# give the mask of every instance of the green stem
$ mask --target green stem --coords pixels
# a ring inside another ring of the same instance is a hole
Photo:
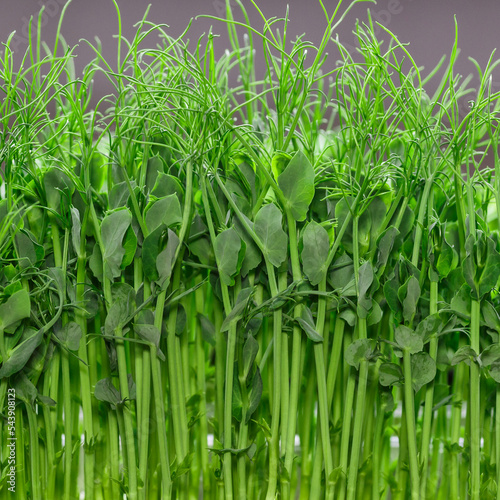
[[[188,452],[188,433],[185,403],[184,386],[183,382],[181,360],[178,354],[178,338],[175,331],[178,311],[177,302],[171,308],[168,315],[167,326],[167,354],[171,408],[175,445],[177,456],[179,463],[183,461]],[[172,290],[177,291],[180,286],[180,280],[182,259],[181,258],[175,268],[172,283]]]
[[[40,458],[39,453],[38,428],[36,413],[30,404],[26,404],[28,419],[30,442],[30,462],[31,480],[30,482],[31,486],[32,500],[42,500],[39,470],[39,462]]]
[[[421,483],[421,490],[420,492],[421,498],[426,498],[426,493],[428,460],[431,437],[431,431],[434,401],[434,379],[426,387],[422,429],[421,452],[421,461],[423,465]],[[431,315],[437,313],[438,291],[438,281],[430,281],[430,309],[429,311]],[[430,340],[429,347],[429,356],[436,362],[438,347],[438,340],[437,336],[433,336]]]
[[[141,497],[145,500],[147,493],[147,471],[149,446],[151,394],[151,357],[150,348],[144,345],[142,353],[142,371],[141,375],[142,381],[142,394],[139,398],[139,391],[138,394],[137,406],[139,411],[139,405],[141,408],[140,413],[137,418],[140,432],[139,433],[139,476],[142,482],[142,487],[139,491]],[[149,282],[146,280],[143,288],[145,301],[150,295],[150,289]]]
[[[471,463],[470,467],[471,477],[471,500],[479,500],[481,483],[480,476],[480,437],[481,433],[480,424],[480,368],[476,362],[471,362],[470,371],[470,449]],[[479,342],[480,336],[480,323],[481,319],[480,304],[479,300],[471,300],[471,309],[470,340],[472,349],[479,355],[480,344]]]
[[[295,436],[296,430],[297,412],[301,378],[300,363],[302,347],[303,342],[301,329],[295,321],[293,328],[292,336],[293,340],[292,347],[291,373],[290,386],[290,397],[288,413],[288,422],[286,439],[285,444],[285,468],[290,478],[292,477],[293,460],[295,455]],[[295,281],[300,281],[302,277],[298,252],[297,231],[296,222],[288,209],[286,213],[288,225],[290,255],[293,279]],[[294,306],[294,319],[301,316],[302,309],[302,305],[299,303]],[[290,485],[290,482],[285,482],[284,498],[288,498]]]
[[[374,459],[372,462],[372,500],[380,500],[380,473],[382,458],[382,444],[385,416],[384,410],[380,401],[380,394],[377,394],[377,410],[374,435],[373,448],[373,455]]]
[[[330,476],[333,470],[333,462],[329,428],[329,410],[326,373],[325,364],[324,347],[323,343],[314,343],[314,350],[316,369],[319,410],[319,421],[322,443],[322,447],[325,463],[325,479],[328,493],[327,496],[333,495],[332,486],[329,482]],[[326,298],[321,296],[318,300],[318,309],[316,327],[318,333],[323,337],[326,312]],[[326,272],[318,287],[318,292],[326,292]]]
[[[349,368],[349,372],[344,403],[344,412],[342,422],[342,430],[340,450],[340,469],[343,473],[339,481],[340,482],[338,500],[344,500],[346,493],[346,478],[348,471],[348,457],[351,429],[352,410],[354,402],[354,395],[356,382],[353,370]]]
[[[134,429],[132,409],[128,406],[132,404],[129,398],[129,392],[127,362],[124,341],[117,338],[115,342],[117,357],[120,392],[122,398],[128,400],[123,407],[123,414],[125,437],[125,445],[127,457],[128,469],[128,476],[129,496],[130,500],[136,500],[138,495],[137,470],[136,451],[134,433]],[[122,328],[117,328],[114,334],[118,337],[122,337]]]
[[[363,426],[365,407],[368,372],[369,367],[367,360],[363,359],[360,363],[355,413],[351,453],[351,459],[349,468],[347,498],[349,500],[354,500],[356,493],[359,464],[363,431]],[[359,339],[367,339],[366,328],[366,320],[363,318],[358,318],[358,329]]]
[[[65,445],[64,472],[64,499],[70,499],[70,490],[73,480],[71,476],[72,453],[73,449],[72,442],[72,423],[71,419],[72,409],[70,379],[71,381],[68,353],[65,349],[61,351],[62,370],[63,394],[64,420]]]
[[[242,453],[237,460],[238,491],[238,499],[246,500],[247,496],[246,481],[246,454]],[[243,449],[247,447],[248,431],[248,425],[246,422],[246,414],[243,413],[242,421],[240,425],[240,429],[238,439],[238,448]],[[240,374],[239,379],[242,401],[242,405],[244,409],[248,409],[248,394],[246,378],[243,374]]]
[[[497,485],[500,485],[500,386],[497,385],[496,390],[495,413],[495,453],[496,479]],[[500,500],[500,487],[497,486],[497,492],[496,499]]]
[[[85,486],[86,495],[92,498],[94,489],[94,476],[95,456],[92,447],[94,440],[94,435],[92,409],[91,388],[87,349],[87,322],[83,311],[77,309],[75,316],[75,320],[82,330],[82,335],[78,352],[79,357],[84,362],[79,364],[79,369],[82,401],[83,421],[85,440],[84,448]],[[84,256],[77,259],[77,267],[76,302],[83,305],[85,302],[85,290],[86,274],[85,270],[86,260]]]
[[[157,347],[151,344],[151,356],[150,354],[154,396],[154,403],[158,437],[158,448],[160,457],[160,461],[162,484],[162,495],[166,498],[171,498],[172,490],[172,486],[166,429],[165,412],[165,406],[163,394],[161,369],[159,360],[157,356]],[[158,295],[154,321],[154,326],[161,332],[163,317],[163,311],[165,306],[166,296],[166,291],[164,290]]]
[[[199,452],[202,470],[203,492],[204,496],[208,496],[210,492],[209,460],[207,444],[208,427],[207,423],[206,384],[205,359],[205,349],[198,318],[198,314],[203,313],[203,292],[202,288],[198,288],[195,292],[194,297],[194,314],[193,323],[196,334],[195,340],[196,344],[196,358],[197,362],[196,373],[197,391],[200,395],[200,411],[201,417],[199,423]],[[201,277],[199,274],[195,279],[195,285],[201,283]]]
[[[273,381],[271,433],[271,438],[269,444],[269,473],[268,486],[266,500],[274,500],[276,495],[277,481],[279,469],[279,428],[280,418],[282,365],[281,367],[282,347],[282,312],[280,308],[273,312]],[[266,258],[266,264],[271,294],[273,297],[278,294],[274,269]],[[279,278],[279,290],[285,290],[287,277],[286,273],[280,273]]]
[[[404,395],[408,444],[409,463],[411,486],[411,496],[412,500],[419,500],[420,489],[419,474],[416,439],[415,416],[414,401],[414,394],[412,384],[411,361],[411,356],[408,349],[403,349],[404,383]]]
[[[169,460],[167,439],[165,417],[165,409],[164,404],[160,365],[157,356],[157,350],[156,346],[151,346],[151,362],[154,397],[154,403],[156,416],[158,437],[158,443],[160,458],[162,489],[162,498],[170,499],[172,492],[172,486]]]

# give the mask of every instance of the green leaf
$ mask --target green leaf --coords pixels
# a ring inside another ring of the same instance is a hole
[[[213,263],[214,259],[213,248],[208,237],[200,237],[188,243],[190,253],[198,258],[203,265],[209,265]],[[245,266],[246,256],[245,252],[245,258],[242,267],[242,273]]]
[[[285,169],[278,177],[278,184],[286,200],[286,209],[290,211],[295,220],[302,221],[306,218],[309,206],[313,199],[315,191],[314,184],[314,178],[315,176],[314,169],[305,155],[299,150],[290,161]]]
[[[342,228],[345,222],[349,215],[351,215],[350,220],[344,233],[341,240],[343,248],[352,255],[353,251],[353,223],[351,211],[351,208],[354,203],[355,198],[351,196],[346,196],[337,201],[335,208],[335,217],[337,220],[337,224],[339,228]],[[359,220],[358,225],[359,227]]]
[[[254,229],[256,234],[262,243],[264,251],[264,257],[269,260],[273,266],[278,267],[286,260],[287,254],[288,238],[282,227],[282,212],[272,203],[261,208],[255,217]]]
[[[60,214],[62,213],[61,209],[61,205],[65,206],[71,198],[71,192],[73,191],[74,187],[69,177],[63,170],[54,167],[47,170],[44,176],[43,181],[46,197],[48,207]]]
[[[384,202],[377,203],[373,200],[369,208],[364,211],[358,218],[358,251],[360,256],[363,256],[368,250],[370,246],[371,237],[372,231],[372,205],[378,205],[380,208],[380,204],[385,208]],[[346,235],[344,234],[343,240],[345,243],[344,239]]]
[[[109,194],[109,205],[112,210],[122,207],[126,207],[130,196],[130,192],[126,181],[125,181],[114,184]]]
[[[400,296],[400,291],[404,291],[405,295],[402,301],[403,309],[403,318],[407,321],[411,321],[415,314],[418,301],[420,297],[420,292],[421,292],[418,279],[413,276],[410,276],[403,286],[402,286],[398,292],[398,296]]]
[[[121,401],[121,397],[119,392],[113,384],[111,378],[106,378],[98,381],[95,386],[94,390],[94,394],[95,398],[99,400],[110,404],[113,406],[117,406]]]
[[[259,344],[255,338],[250,334],[247,338],[243,347],[242,357],[243,359],[243,375],[245,380],[246,380],[254,362],[259,349]]]
[[[72,244],[75,252],[77,256],[80,256],[81,236],[81,224],[79,211],[75,207],[71,207],[70,212],[71,210],[72,229],[71,227]]]
[[[346,252],[334,261],[329,274],[329,281],[332,287],[336,290],[342,290],[342,295],[346,295],[345,291],[347,290],[351,291],[355,295],[356,293],[354,279],[354,268],[352,259]]]
[[[367,318],[367,326],[375,325],[379,323],[381,321],[383,314],[383,312],[379,304],[375,301],[373,301],[372,306],[371,312],[369,314]]]
[[[211,346],[215,346],[215,327],[213,323],[204,315],[198,312],[198,318],[200,323],[201,329],[201,333],[204,341],[208,342]]]
[[[491,344],[483,350],[478,359],[479,359],[480,365],[485,366],[489,366],[496,362],[500,362],[500,344]]]
[[[144,240],[142,250],[142,257],[144,274],[150,282],[155,282],[158,280],[159,276],[156,264],[158,256],[161,250],[163,232],[164,232],[166,226],[160,226],[150,233]]]
[[[481,298],[492,290],[498,282],[500,275],[500,254],[496,251],[495,244],[492,238],[487,238],[487,257],[478,282],[479,288],[479,298]]]
[[[245,414],[245,423],[248,424],[252,415],[257,408],[260,402],[262,395],[263,388],[263,384],[259,368],[257,366],[254,376],[253,375],[250,391],[248,397],[248,408]]]
[[[445,238],[443,238],[443,241],[436,265],[436,268],[441,278],[447,277],[451,270],[457,267],[458,261],[458,255],[454,248],[451,247],[447,242]]]
[[[8,377],[22,370],[35,350],[41,343],[43,336],[43,329],[36,331],[32,329],[27,329],[23,334],[20,342],[16,347],[9,351],[7,351],[7,358],[3,363],[0,369],[0,379]]]
[[[121,264],[126,252],[122,244],[125,235],[132,221],[132,215],[128,209],[120,209],[107,215],[103,220],[101,226],[101,236],[104,248],[103,260],[106,265],[106,277],[111,280],[121,275]]]
[[[228,286],[234,285],[234,277],[238,272],[241,266],[244,255],[245,247],[243,242],[234,228],[230,228],[218,234],[215,240],[214,248],[221,282]]]
[[[326,273],[326,264],[328,257],[330,244],[327,231],[319,224],[312,220],[306,227],[303,236],[303,249],[301,253],[301,257],[303,265],[304,272],[312,285],[317,285],[323,278]]]
[[[358,287],[359,291],[358,302],[358,316],[361,318],[366,318],[368,315],[368,313],[372,306],[372,301],[368,294],[370,288],[373,282],[374,278],[373,268],[370,262],[366,261],[359,269],[358,277]]]
[[[125,251],[120,267],[122,270],[129,266],[134,260],[136,253],[138,240],[134,230],[131,225],[127,230],[123,242],[123,247]]]
[[[500,332],[500,318],[498,313],[493,305],[490,301],[483,300],[481,303],[481,310],[482,316],[484,323],[491,329]]]
[[[16,292],[9,297],[6,302],[0,305],[0,331],[4,331],[9,327],[13,326],[19,321],[30,316],[31,310],[31,306],[29,293],[24,289],[23,289]]]
[[[451,365],[453,366],[458,364],[463,361],[470,367],[471,361],[476,361],[478,357],[477,354],[472,347],[468,345],[464,345],[457,350],[453,356],[451,360]]]
[[[158,272],[158,284],[162,289],[168,285],[175,262],[175,255],[180,242],[176,234],[172,230],[168,229],[168,237],[167,244],[164,250],[159,253],[156,259],[156,268]]]
[[[146,225],[149,231],[152,232],[163,224],[169,227],[178,224],[182,222],[182,214],[179,200],[176,194],[171,194],[150,203],[145,210],[145,219]]]
[[[26,269],[34,265],[44,257],[39,251],[37,254],[37,247],[40,247],[29,234],[26,230],[22,229],[16,233],[14,239],[19,260],[19,264],[22,269]],[[43,252],[43,247],[41,249]]]
[[[358,339],[349,345],[345,353],[345,361],[351,366],[359,370],[360,361],[364,359],[366,360],[370,359],[374,349],[374,341],[371,339]]]
[[[343,310],[340,312],[339,317],[349,324],[349,326],[354,327],[354,324],[355,326],[357,320],[357,316],[355,312],[351,308],[347,308]]]
[[[80,344],[80,340],[82,336],[82,331],[80,325],[72,321],[70,321],[63,326],[59,332],[56,332],[56,335],[59,339],[69,350],[76,351],[79,349]]]
[[[369,215],[371,220],[370,229],[370,234],[368,235],[369,241],[368,240],[369,245],[372,242],[376,243],[378,239],[380,229],[385,219],[388,207],[385,202],[390,203],[384,196],[377,196],[371,200],[369,207],[364,211]]]
[[[422,351],[423,347],[423,341],[421,336],[409,328],[403,325],[399,325],[395,330],[395,340],[399,347],[403,350],[408,350],[410,354],[414,354]]]
[[[162,198],[174,194],[178,197],[180,203],[182,199],[183,195],[183,189],[181,184],[177,178],[171,175],[162,172],[158,172],[158,175],[156,179],[156,182],[152,190],[151,194],[158,198]]]
[[[283,152],[276,152],[273,156],[271,163],[271,168],[275,179],[278,180],[279,177],[285,169],[287,165],[290,161],[292,157],[288,154]]]
[[[246,288],[241,290],[237,298],[235,305],[231,311],[226,317],[223,322],[221,326],[221,332],[228,331],[232,324],[238,321],[242,318],[250,299],[251,295],[253,291],[251,288]]]
[[[395,241],[398,235],[400,234],[398,229],[394,226],[390,226],[382,233],[378,240],[377,245],[378,250],[377,267],[378,269],[385,267],[391,252],[394,246]]]
[[[40,404],[44,407],[55,407],[56,405],[56,401],[49,397],[41,395],[42,394],[37,394],[37,399]]]
[[[136,385],[131,374],[127,374],[128,384],[128,399],[133,400],[137,399],[136,398]]]
[[[16,376],[12,386],[15,389],[16,399],[22,400],[24,403],[33,407],[38,394],[37,390],[33,384],[26,376],[22,371]]]
[[[120,291],[120,295],[113,297],[113,301],[108,311],[105,321],[105,331],[106,335],[114,336],[123,326],[128,319],[135,308],[135,292],[133,288],[125,284],[121,284],[124,285]]]
[[[258,247],[252,238],[247,232],[238,217],[234,217],[234,226],[239,235],[246,245],[245,254],[241,269],[241,273],[242,277],[247,276],[249,272],[257,267],[262,260],[262,254]],[[242,215],[246,220],[246,222],[251,229],[254,230],[254,225],[243,213]]]
[[[401,306],[398,297],[399,284],[396,276],[393,279],[386,281],[383,287],[384,296],[390,309],[393,313],[396,319],[402,318]]]
[[[489,373],[492,378],[495,382],[500,383],[500,362],[496,362],[491,365],[491,366],[489,370]]]
[[[434,313],[436,314],[429,315],[418,324],[414,332],[426,343],[428,339],[437,333],[439,328],[442,324],[442,321],[438,313]]]
[[[429,354],[424,352],[420,352],[411,356],[412,385],[415,392],[418,392],[422,386],[427,384],[434,380],[436,373],[436,364]]]
[[[470,286],[465,282],[458,291],[451,301],[450,306],[451,309],[461,315],[467,318],[470,318],[471,312],[471,290]]]
[[[157,327],[151,324],[134,324],[134,330],[137,335],[142,339],[152,344],[157,347],[159,346],[160,338],[160,332]]]
[[[102,283],[103,281],[103,263],[102,254],[99,245],[95,244],[93,248],[92,254],[89,260],[89,266],[94,276]]]
[[[311,310],[307,307],[303,306],[301,314],[301,317],[295,318],[295,319],[299,324],[310,340],[316,343],[319,342],[323,342],[323,337],[319,334],[315,328],[314,322]]]

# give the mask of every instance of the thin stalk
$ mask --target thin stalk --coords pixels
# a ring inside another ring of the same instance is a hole
[[[158,444],[160,459],[161,472],[162,498],[170,499],[172,494],[172,485],[169,461],[167,438],[166,432],[165,413],[161,375],[160,365],[157,356],[157,346],[151,345],[151,362],[155,409],[157,425],[158,439]]]
[[[128,406],[132,404],[129,398],[129,392],[127,362],[124,341],[117,338],[115,342],[118,366],[118,372],[120,391],[122,398],[127,400],[123,407],[123,415],[125,436],[125,445],[127,457],[128,471],[129,498],[133,500],[137,499],[138,493],[137,472],[136,451],[134,433],[134,429],[132,409]],[[118,337],[122,337],[122,328],[117,328],[114,334]]]
[[[29,434],[30,444],[30,462],[31,482],[30,480],[31,488],[32,500],[42,500],[41,485],[39,471],[39,464],[40,456],[39,451],[38,428],[37,419],[35,411],[30,404],[25,404],[28,417]]]
[[[496,390],[495,403],[495,419],[494,423],[495,429],[495,456],[496,476],[496,481],[498,486],[500,483],[500,386],[497,386]],[[500,487],[497,487],[496,499],[500,500]]]
[[[344,500],[346,493],[346,479],[348,471],[348,457],[350,440],[351,428],[352,410],[354,402],[354,395],[356,383],[354,373],[352,373],[352,367],[349,371],[345,396],[344,401],[344,410],[342,422],[342,429],[340,449],[340,461],[339,463],[340,469],[343,473],[339,481],[339,493],[337,498],[340,500]]]
[[[372,500],[380,500],[380,474],[382,458],[382,447],[383,429],[385,418],[385,414],[380,401],[380,394],[377,394],[377,401],[376,405],[377,411],[375,425],[373,447],[373,453],[374,459],[372,463]]]
[[[157,347],[152,344],[150,348],[151,352],[151,365],[153,385],[155,413],[157,425],[158,441],[158,449],[160,458],[162,493],[163,497],[170,499],[172,494],[172,486],[166,429],[165,410],[160,362],[157,356]],[[154,321],[154,325],[161,333],[166,296],[166,291],[164,290],[158,295]]]
[[[471,463],[470,467],[471,473],[471,500],[479,500],[481,483],[480,474],[480,442],[481,430],[480,423],[481,419],[480,410],[480,369],[477,363],[471,361],[470,372],[470,450]],[[480,301],[472,299],[471,305],[470,341],[472,349],[479,354],[480,345],[479,341],[480,337],[480,320],[481,322]]]
[[[431,431],[434,401],[434,379],[426,386],[423,421],[422,428],[422,435],[420,457],[423,464],[420,495],[422,499],[426,497],[427,474],[429,450],[431,438]],[[430,281],[430,307],[429,311],[431,315],[437,313],[438,291],[438,281]],[[437,336],[433,336],[430,340],[429,345],[429,356],[436,362],[438,347],[438,340]]]
[[[356,497],[357,479],[362,439],[366,392],[368,372],[368,365],[366,360],[362,360],[360,364],[358,382],[358,387],[354,420],[353,437],[351,451],[351,458],[347,483],[347,499],[352,500]],[[357,216],[353,218],[353,255],[354,273],[356,293],[359,297],[359,266],[360,262],[359,253],[359,240],[358,225],[359,219]],[[358,339],[367,339],[367,328],[366,319],[358,316],[357,321]]]
[[[408,444],[409,463],[411,486],[411,496],[412,500],[419,500],[420,488],[419,472],[417,454],[414,399],[414,393],[412,385],[411,360],[411,356],[408,349],[403,349],[404,396],[406,417],[406,421]]]
[[[78,309],[75,315],[75,320],[82,330],[82,335],[78,352],[79,357],[84,362],[79,364],[79,369],[81,389],[85,443],[84,447],[85,489],[86,493],[92,498],[94,487],[94,477],[95,457],[91,446],[94,441],[94,437],[91,394],[91,389],[87,350],[87,322],[83,312]],[[78,258],[77,265],[76,304],[85,304],[85,299],[84,295],[85,293],[86,271],[85,273],[86,260],[84,256]]]
[[[284,466],[290,478],[292,477],[292,471],[294,455],[296,425],[301,373],[300,368],[300,359],[302,348],[302,333],[297,323],[293,325],[292,339],[293,337],[291,368],[290,391],[290,397],[288,413],[288,422],[287,433],[285,443],[285,457]],[[293,280],[298,282],[302,277],[298,252],[297,233],[296,222],[288,209],[286,213],[288,225],[290,255],[291,261]],[[296,304],[293,312],[294,318],[300,317],[302,310],[302,304]],[[283,494],[285,498],[289,498],[290,484],[287,480],[284,484],[285,488]]]
[[[327,492],[326,497],[329,498],[333,497],[333,485],[329,482],[331,474],[333,470],[333,462],[329,428],[329,410],[326,373],[325,364],[324,347],[323,343],[315,343],[313,348],[314,352],[316,368],[319,411],[319,424],[321,433],[322,447],[325,463],[325,477]],[[326,300],[323,296],[318,299],[318,309],[316,327],[318,333],[323,337],[326,312]],[[326,272],[318,287],[318,292],[326,292]]]
[[[48,473],[47,490],[47,495],[54,495],[57,467],[54,462],[55,458],[54,441],[51,439],[47,439],[46,445],[47,449],[47,461],[49,469]],[[50,407],[47,406],[43,408],[44,422],[47,435],[51,436],[54,435],[52,428],[52,421]],[[43,394],[49,394],[50,374],[48,371],[44,376],[43,385]],[[0,408],[2,408],[3,404],[0,404]],[[66,480],[66,471],[65,473],[65,482]]]
[[[183,461],[188,452],[188,433],[184,389],[182,375],[181,359],[177,354],[177,345],[178,339],[175,331],[177,318],[177,303],[174,303],[169,312],[167,322],[167,354],[171,407],[176,453],[179,463]],[[182,259],[179,259],[174,270],[172,284],[172,291],[179,290],[181,273]]]
[[[202,472],[203,492],[204,495],[209,495],[210,489],[209,462],[208,449],[206,445],[208,433],[207,416],[206,374],[205,367],[205,349],[198,318],[198,314],[203,313],[203,288],[198,288],[195,292],[193,300],[194,311],[193,326],[195,334],[197,367],[196,370],[196,377],[197,391],[200,395],[200,412],[201,416],[199,424],[199,452]],[[201,276],[197,275],[195,279],[195,286],[201,282]]]
[[[142,373],[140,374],[142,379],[142,389],[143,393],[140,397],[138,392],[138,410],[141,405],[141,410],[137,418],[139,430],[139,477],[143,484],[142,488],[139,491],[140,496],[145,499],[147,498],[147,471],[149,446],[151,394],[151,355],[150,348],[144,345],[142,353]],[[150,295],[150,283],[145,279],[143,288],[144,292],[144,300],[147,300]]]
[[[236,325],[233,323],[229,330],[228,335],[226,357],[225,389],[224,394],[224,422],[223,426],[224,448],[232,448],[232,399],[234,372],[234,367],[236,347]],[[231,500],[233,497],[232,474],[232,455],[229,451],[224,454],[223,468],[224,467],[225,500]],[[224,307],[227,316],[231,310],[231,308],[228,289],[226,285],[221,285]]]
[[[274,500],[276,495],[277,481],[279,469],[279,431],[280,417],[282,373],[281,359],[282,355],[282,312],[280,308],[273,312],[273,385],[271,423],[271,438],[269,444],[269,472],[268,487],[266,496],[266,500]],[[268,276],[271,295],[275,297],[278,293],[274,268],[266,258],[266,265]],[[279,278],[279,291],[285,290],[287,277],[286,273],[280,273]]]

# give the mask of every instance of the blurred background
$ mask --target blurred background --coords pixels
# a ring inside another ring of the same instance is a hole
[[[366,2],[356,3],[337,30],[338,36],[351,52],[356,52],[354,32],[356,20],[367,22],[367,8],[371,9],[373,21],[382,23],[403,42],[409,44],[409,51],[417,65],[429,70],[434,67],[444,54],[450,54],[454,42],[455,16],[458,24],[458,45],[461,50],[455,71],[464,75],[477,72],[469,57],[474,58],[483,68],[500,40],[500,2],[493,0],[380,0],[377,4]],[[219,53],[229,46],[226,27],[222,22],[200,16],[225,17],[225,0],[117,0],[121,13],[123,34],[130,39],[135,33],[134,24],[141,20],[150,3],[148,19],[153,22],[167,24],[170,36],[179,36],[194,17],[188,36],[193,43],[212,26],[214,33],[220,35],[215,46]],[[69,45],[78,44],[76,66],[79,71],[90,61],[93,52],[81,39],[85,38],[94,43],[96,37],[100,40],[104,57],[110,61],[116,61],[118,22],[113,0],[72,0],[66,11],[61,31]],[[27,47],[30,30],[30,17],[34,18],[32,28],[33,34],[41,6],[46,6],[41,19],[43,40],[51,44],[66,0],[0,0],[0,38],[3,43],[15,31],[11,46],[21,58]],[[327,23],[318,0],[259,0],[258,4],[265,16],[283,17],[289,7],[289,40],[305,33],[308,40],[318,44]],[[250,1],[243,0],[253,26],[260,30],[264,22]],[[104,77],[96,82],[95,98],[110,93],[112,89]],[[325,68],[333,68],[339,53],[331,43],[331,58]],[[500,70],[493,73],[493,91],[500,91]],[[337,4],[336,0],[324,0],[329,13],[333,12]],[[385,41],[390,37],[380,28],[377,35]],[[438,83],[437,78],[429,83],[428,91],[431,92]],[[341,4],[339,12],[344,12],[349,4],[347,0]],[[265,64],[262,58],[257,60],[258,67],[264,68]],[[155,41],[152,37],[147,43],[154,47]],[[468,98],[460,105],[467,109]],[[230,0],[237,12],[236,1]]]

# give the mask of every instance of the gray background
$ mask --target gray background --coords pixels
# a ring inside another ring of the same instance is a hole
[[[403,42],[409,42],[409,51],[418,65],[429,69],[437,63],[443,54],[450,54],[454,39],[454,15],[456,15],[459,29],[459,46],[461,50],[456,71],[464,75],[475,72],[474,65],[467,59],[472,56],[484,67],[491,53],[499,44],[500,2],[493,0],[381,0],[377,3],[360,3],[355,5],[338,30],[340,39],[353,49],[355,45],[353,31],[356,19],[367,20],[366,8],[371,7],[373,19],[379,21],[391,30]],[[79,40],[86,38],[92,42],[97,36],[102,43],[104,56],[114,62],[116,51],[116,39],[112,36],[117,33],[118,26],[115,8],[111,0],[73,0],[66,13],[62,28],[63,35],[70,45],[79,43],[77,65],[78,71],[90,60],[91,50]],[[199,15],[224,16],[225,0],[118,0],[122,17],[123,33],[130,39],[134,33],[133,24],[141,19],[148,4],[152,4],[148,19],[157,23],[169,24],[168,32],[173,36],[179,36],[191,18]],[[0,41],[5,41],[11,32],[16,31],[11,45],[20,56],[28,47],[29,21],[31,16],[37,17],[40,7],[45,4],[45,12],[42,21],[42,38],[50,43],[53,38],[65,0],[0,0]],[[259,4],[265,15],[283,17],[289,4],[289,38],[305,33],[308,40],[318,44],[326,24],[319,3],[315,0],[259,0]],[[194,41],[212,25],[214,32],[221,35],[215,47],[219,53],[228,45],[225,24],[209,19],[194,19],[189,38]],[[255,9],[248,0],[243,0],[254,26],[260,30],[263,24]],[[103,77],[96,81],[96,97],[112,91]],[[493,77],[493,90],[500,90],[500,71],[495,71]],[[325,0],[326,7],[332,13],[337,1]],[[326,65],[333,69],[335,56]],[[349,2],[344,1],[340,10],[345,10]],[[379,37],[386,39],[387,35],[380,30]],[[429,92],[438,83],[429,84]],[[335,51],[332,43],[330,50],[334,55]],[[467,99],[460,106],[468,106]],[[263,67],[262,58],[258,63]]]

